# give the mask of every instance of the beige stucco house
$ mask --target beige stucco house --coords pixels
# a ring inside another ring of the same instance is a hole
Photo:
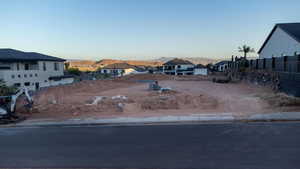
[[[0,49],[0,77],[8,86],[25,87],[31,90],[36,90],[45,87],[54,86],[64,84],[68,84],[73,82],[73,77],[64,75],[64,59],[33,52],[25,52],[17,50],[11,49]]]

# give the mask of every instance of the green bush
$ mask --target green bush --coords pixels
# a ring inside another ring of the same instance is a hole
[[[3,80],[1,78],[0,81],[0,96],[6,96],[11,95],[15,93],[17,89],[16,87],[12,87],[6,86]]]
[[[81,71],[77,68],[70,68],[66,70],[68,71],[67,72],[70,74],[79,76],[81,73]]]

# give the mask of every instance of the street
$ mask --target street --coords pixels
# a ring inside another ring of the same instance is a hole
[[[50,168],[54,167],[65,168],[75,167],[80,168],[134,168],[138,169],[142,168],[151,169],[157,168],[176,169],[190,168],[205,169],[286,169],[300,168],[300,123],[296,122],[277,122],[275,123],[236,123],[214,124],[183,124],[132,126],[89,126],[67,127],[43,127],[21,128],[0,128],[0,168],[30,167]]]

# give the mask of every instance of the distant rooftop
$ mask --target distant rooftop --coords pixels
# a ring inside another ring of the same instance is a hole
[[[133,68],[131,69],[136,69],[136,67],[132,65],[125,63],[116,63],[108,65],[102,68],[105,69],[128,69]]]
[[[298,42],[300,43],[300,23],[278,23],[280,24],[276,24],[269,35],[268,36],[267,38],[258,52],[259,53],[260,53],[275,31],[278,27],[280,28],[290,36]]]
[[[230,61],[225,60],[215,63],[215,66],[217,66],[230,63]]]
[[[163,64],[164,65],[191,65],[189,64],[193,65],[193,63],[187,60],[185,60],[176,58],[174,59],[169,61]]]
[[[51,56],[38,53],[34,52],[25,52],[13,49],[0,49],[0,61],[53,61],[62,62],[66,61],[66,60],[56,57]]]

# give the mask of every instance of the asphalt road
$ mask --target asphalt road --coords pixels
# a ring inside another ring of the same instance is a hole
[[[186,168],[209,169],[293,169],[300,168],[300,123],[292,122],[286,122],[284,123],[244,123],[222,124],[199,124],[177,125],[163,125],[114,127],[110,126],[72,127],[19,128],[0,128],[0,168],[13,167],[23,167],[30,168],[34,167],[47,168],[57,167],[64,168],[74,167],[105,168],[159,168],[182,169]]]

